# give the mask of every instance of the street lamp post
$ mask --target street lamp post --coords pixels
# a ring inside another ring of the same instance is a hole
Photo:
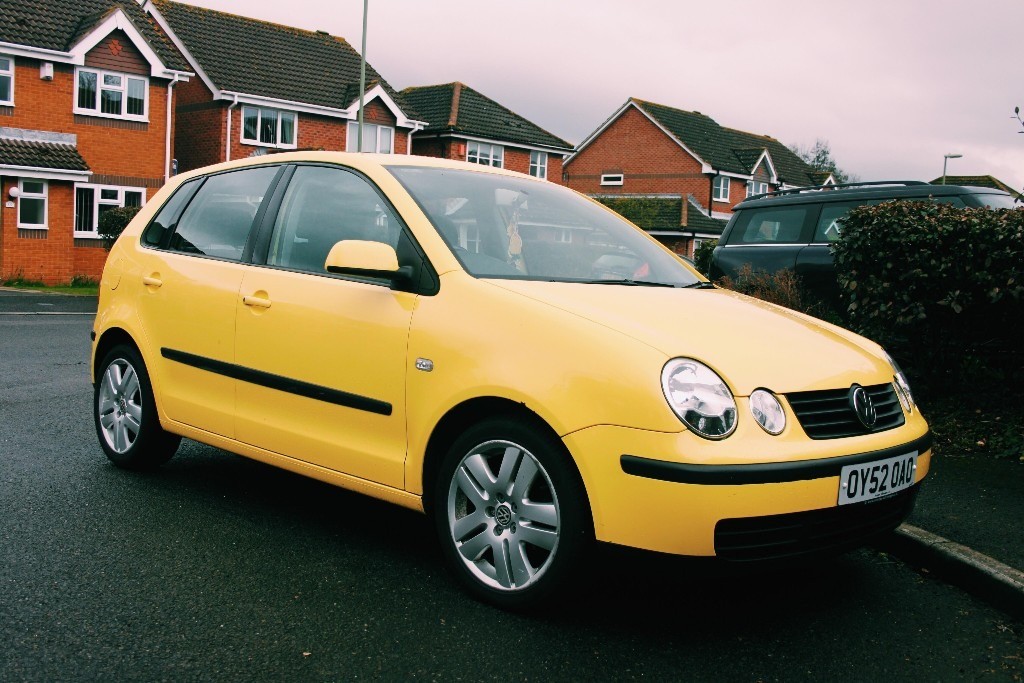
[[[946,185],[946,178],[947,164],[949,159],[955,159],[960,158],[964,155],[957,153],[949,153],[944,155],[944,161],[942,179],[942,185]]]
[[[363,129],[364,117],[364,96],[366,84],[366,42],[367,26],[368,0],[364,0],[363,15],[362,47],[361,51],[360,70],[360,87],[358,119],[357,132],[358,136],[357,145],[357,151],[362,152]]]

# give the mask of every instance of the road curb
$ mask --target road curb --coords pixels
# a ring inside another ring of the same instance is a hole
[[[1019,619],[1024,619],[1024,573],[972,549],[912,525],[904,524],[876,543],[877,547],[916,567],[923,569],[985,600],[997,608]]]

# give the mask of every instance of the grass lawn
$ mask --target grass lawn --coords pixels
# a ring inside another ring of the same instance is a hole
[[[70,285],[47,286],[42,283],[22,280],[11,280],[7,281],[0,281],[0,286],[51,293],[80,296],[98,296],[98,283],[90,281],[73,281]]]

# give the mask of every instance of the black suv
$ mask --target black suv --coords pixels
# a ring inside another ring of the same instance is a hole
[[[1010,194],[991,188],[937,185],[916,181],[889,181],[809,187],[754,196],[738,204],[713,253],[709,274],[713,281],[725,276],[735,277],[744,265],[749,264],[753,270],[773,273],[786,268],[794,271],[807,291],[827,301],[837,301],[838,293],[830,244],[839,238],[843,219],[852,208],[896,199],[937,201],[963,207],[1013,208],[1018,205]]]

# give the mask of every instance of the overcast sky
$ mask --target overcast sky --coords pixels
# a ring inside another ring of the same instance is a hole
[[[992,175],[1017,188],[1024,188],[1024,133],[1012,115],[1015,105],[1024,108],[1024,70],[1020,37],[1024,23],[1024,1],[862,0],[857,2],[791,1],[777,3],[635,0],[369,0],[367,60],[396,88],[461,81],[573,144],[579,143],[631,96],[708,115],[722,125],[774,137],[789,145],[812,146],[818,137],[829,142],[839,167],[864,179],[932,179],[941,175],[945,153],[962,153],[964,158],[949,160],[949,174]],[[191,4],[341,36],[360,50],[363,0],[186,0]]]

